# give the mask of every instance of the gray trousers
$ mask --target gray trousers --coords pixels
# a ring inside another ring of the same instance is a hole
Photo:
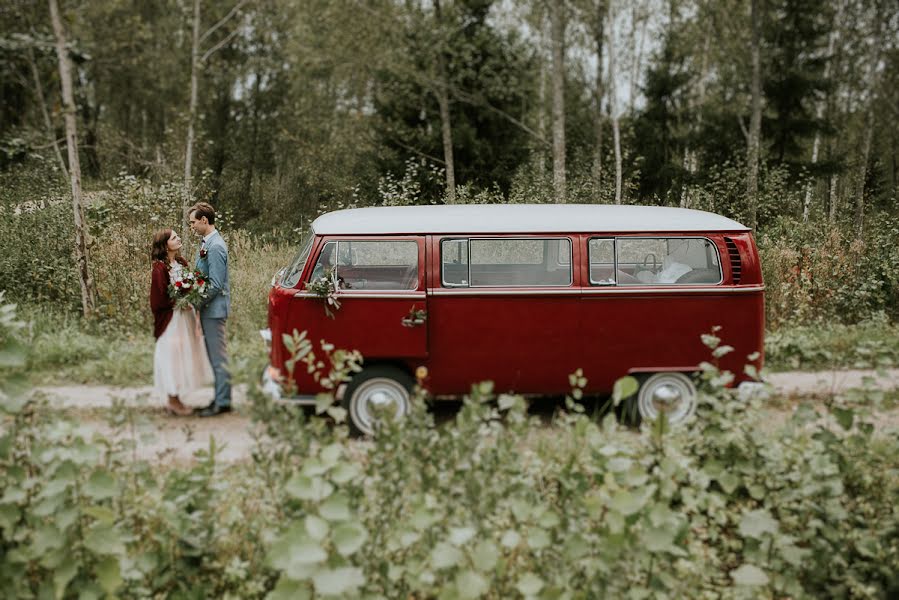
[[[214,403],[219,406],[231,406],[231,387],[226,344],[225,330],[226,318],[207,318],[201,317],[201,323],[206,347],[214,374],[215,384],[215,394]]]

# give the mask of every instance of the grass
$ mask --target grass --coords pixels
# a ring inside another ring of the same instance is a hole
[[[149,265],[146,266],[147,292],[136,300],[133,292],[113,311],[109,311],[89,322],[56,306],[44,304],[20,305],[20,317],[29,324],[26,339],[31,347],[28,368],[32,385],[55,385],[72,383],[135,386],[152,384],[154,340],[149,305]],[[229,350],[238,372],[245,363],[257,360],[265,351],[258,331],[267,326],[267,296],[272,276],[288,262],[295,248],[285,245],[262,244],[244,235],[236,233],[228,237],[232,299],[232,312],[228,322]]]

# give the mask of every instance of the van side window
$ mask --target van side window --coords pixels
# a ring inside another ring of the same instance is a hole
[[[718,284],[723,280],[717,248],[709,239],[680,237],[654,238],[617,238],[616,243],[616,268],[618,285],[673,285]]]
[[[615,285],[618,280],[615,267],[615,247],[613,238],[596,238],[588,240],[588,248],[590,271],[590,282],[597,285]],[[626,276],[621,278],[626,280]]]
[[[327,273],[329,268],[336,267],[336,276],[342,288],[355,290],[413,290],[419,288],[418,265],[418,242],[411,240],[388,240],[378,241],[341,240],[325,244],[313,271],[311,281]]]
[[[468,247],[469,240],[467,239],[444,239],[441,244],[442,278],[443,285],[447,287],[467,287],[469,283],[469,277],[468,258],[469,254]]]
[[[568,286],[572,284],[571,261],[571,242],[568,238],[534,239],[495,238],[462,240],[446,239],[441,242],[442,268],[442,281],[445,286],[494,287],[519,286]]]

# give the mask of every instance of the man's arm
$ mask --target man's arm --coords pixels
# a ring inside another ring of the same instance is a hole
[[[208,278],[206,289],[207,299],[202,303],[202,307],[208,305],[212,300],[223,292],[224,282],[227,275],[227,253],[225,247],[219,244],[215,244],[208,248],[207,252]]]

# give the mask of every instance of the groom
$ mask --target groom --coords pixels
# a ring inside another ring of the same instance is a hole
[[[230,312],[230,291],[228,269],[228,252],[227,245],[215,226],[215,210],[209,203],[201,202],[196,204],[190,209],[189,216],[190,227],[202,240],[196,262],[196,269],[207,276],[207,298],[199,310],[201,324],[207,350],[215,378],[215,398],[207,407],[196,409],[195,414],[201,418],[231,412],[231,389],[225,335],[225,325]]]

